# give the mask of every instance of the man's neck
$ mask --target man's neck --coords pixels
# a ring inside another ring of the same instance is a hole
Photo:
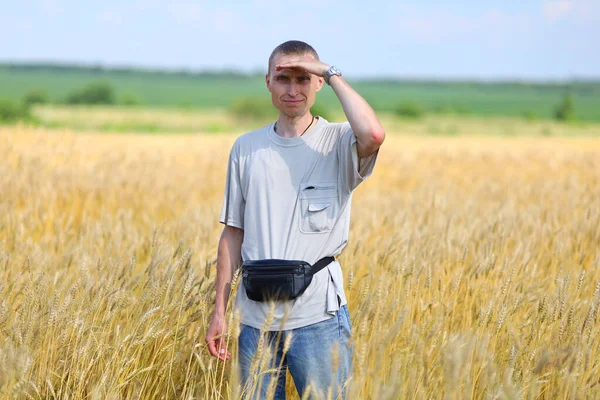
[[[281,114],[280,114],[275,126],[276,133],[280,136],[286,138],[292,138],[300,136],[306,132],[307,128],[311,128],[315,124],[316,118],[313,122],[313,115],[309,112],[303,116],[299,117],[291,117]],[[308,127],[311,123],[312,121],[312,126]]]

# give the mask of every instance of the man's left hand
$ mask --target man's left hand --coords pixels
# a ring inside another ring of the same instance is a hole
[[[315,75],[321,77],[329,70],[330,66],[314,58],[305,56],[305,57],[292,58],[286,62],[276,65],[276,70],[279,71],[285,69],[299,69]]]

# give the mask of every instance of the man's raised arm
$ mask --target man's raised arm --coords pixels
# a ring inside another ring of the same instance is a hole
[[[385,132],[372,108],[341,76],[334,75],[330,78],[329,83],[340,101],[345,114],[352,129],[357,138],[357,150],[359,158],[365,158],[377,151],[385,139]],[[286,63],[276,65],[276,69],[279,70],[288,68],[292,69],[297,68],[302,69],[323,79],[324,74],[330,69],[330,66],[310,56],[299,57]]]

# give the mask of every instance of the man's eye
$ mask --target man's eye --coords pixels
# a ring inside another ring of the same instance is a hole
[[[280,76],[276,78],[278,79],[276,80],[281,81],[288,81],[288,78],[284,76]]]

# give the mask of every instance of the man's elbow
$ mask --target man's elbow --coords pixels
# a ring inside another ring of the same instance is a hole
[[[386,135],[384,130],[383,127],[379,127],[375,129],[374,129],[369,133],[369,137],[370,147],[377,148],[378,148],[383,144]]]
[[[384,128],[380,127],[372,130],[367,133],[365,142],[363,145],[365,152],[369,155],[377,151],[383,143],[385,139],[385,133]]]

